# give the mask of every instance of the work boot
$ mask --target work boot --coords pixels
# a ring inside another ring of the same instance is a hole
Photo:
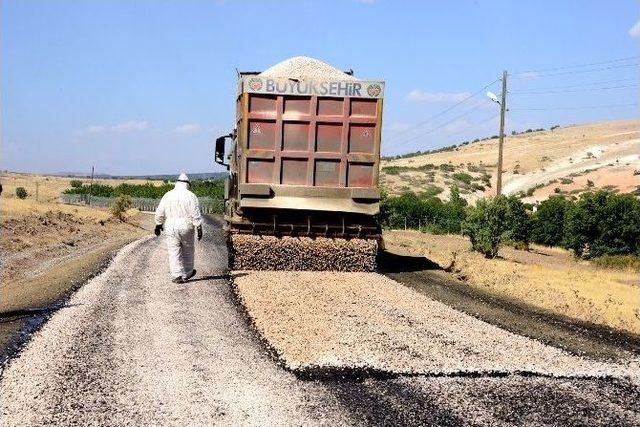
[[[196,269],[193,269],[190,274],[183,278],[184,283],[185,282],[187,281],[196,275]]]
[[[185,282],[185,280],[181,277],[179,276],[172,279],[173,284],[174,283],[181,284]]]

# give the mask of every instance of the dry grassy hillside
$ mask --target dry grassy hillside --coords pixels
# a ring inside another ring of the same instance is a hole
[[[506,137],[504,151],[503,187],[506,194],[525,193],[527,201],[543,200],[553,193],[577,194],[589,188],[611,188],[621,192],[637,191],[640,187],[640,175],[633,173],[640,170],[640,120],[625,120],[563,127],[545,131],[525,133]],[[382,183],[393,195],[406,191],[437,193],[442,188],[440,196],[446,198],[450,184],[457,184],[466,198],[472,200],[494,193],[495,186],[498,138],[485,140],[459,147],[452,151],[382,161]]]

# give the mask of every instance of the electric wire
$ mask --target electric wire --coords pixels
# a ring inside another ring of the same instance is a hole
[[[431,122],[435,119],[442,116],[448,112],[468,101],[472,98],[483,92],[491,86],[502,79],[499,78],[487,84],[480,89],[466,97],[460,101],[445,109],[413,125],[408,128],[401,131],[397,133],[388,140],[391,141],[398,140],[400,136],[404,135],[426,124]]]
[[[541,78],[557,76],[564,75],[579,74],[586,73],[603,71],[628,67],[636,67],[640,65],[640,63],[636,62],[637,63],[616,65],[606,67],[598,68],[583,70],[578,70],[562,72],[543,74],[537,74],[533,76],[522,75],[527,73],[521,73],[517,75],[512,76],[513,79],[523,80],[521,79],[529,80],[533,77],[537,78]]]
[[[556,67],[540,69],[535,69],[515,72],[516,75],[520,74],[533,73],[542,73],[550,71],[555,71],[574,68],[578,68],[589,67],[598,65],[602,65],[619,62],[624,62],[632,60],[636,60],[640,58],[640,56],[631,56],[603,61],[581,64],[568,65]]]
[[[626,104],[612,104],[606,105],[584,106],[578,107],[574,106],[558,107],[552,107],[530,108],[510,108],[509,111],[540,111],[563,110],[573,110],[588,109],[611,108],[625,107],[636,106],[640,106],[638,103],[630,103]]]
[[[638,84],[634,84],[630,85],[624,85],[604,87],[594,88],[573,89],[563,90],[536,91],[509,91],[510,94],[544,94],[567,93],[574,93],[595,91],[604,90],[612,90],[626,88],[638,87]]]
[[[471,108],[467,110],[463,113],[454,117],[451,119],[427,131],[422,132],[418,135],[409,138],[398,143],[403,145],[421,138],[426,135],[430,134],[446,126],[463,117],[464,117],[490,102],[491,101],[486,101]]]

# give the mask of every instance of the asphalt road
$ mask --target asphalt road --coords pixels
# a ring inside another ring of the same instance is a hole
[[[639,425],[640,387],[614,379],[559,379],[531,376],[431,376],[376,378],[332,378],[311,380],[299,378],[279,366],[254,334],[232,295],[225,272],[226,250],[219,226],[210,221],[205,228],[205,238],[197,246],[197,279],[181,286],[170,283],[163,240],[150,237],[127,246],[114,260],[110,268],[79,290],[33,337],[25,348],[3,369],[0,379],[1,425],[391,425],[487,425]]]

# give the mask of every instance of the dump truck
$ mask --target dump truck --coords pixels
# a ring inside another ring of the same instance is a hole
[[[230,268],[246,270],[308,270],[375,271],[377,254],[382,242],[381,228],[377,220],[380,208],[379,171],[384,82],[377,80],[359,80],[350,72],[344,72],[312,58],[296,57],[282,62],[263,72],[238,72],[235,130],[216,139],[214,161],[227,167],[229,172],[225,187],[225,228],[229,249]]]

